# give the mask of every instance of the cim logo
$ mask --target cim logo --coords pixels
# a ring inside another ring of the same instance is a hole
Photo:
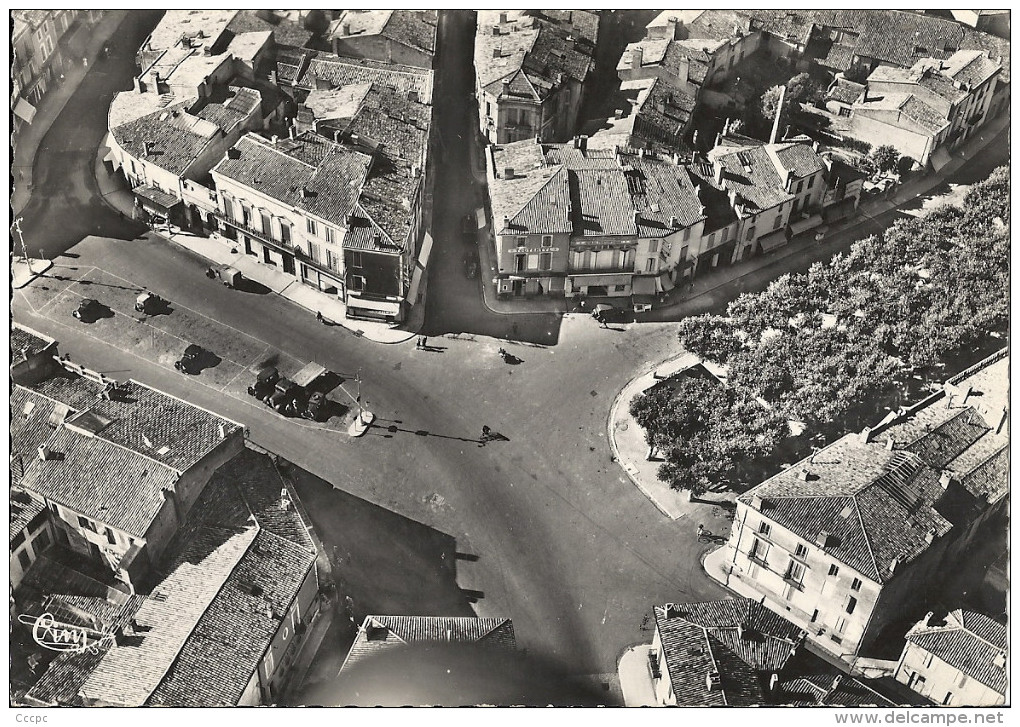
[[[38,645],[51,650],[61,652],[67,651],[76,652],[95,651],[98,647],[107,642],[111,642],[116,638],[113,634],[98,631],[84,627],[56,621],[50,613],[44,613],[36,617],[25,615],[19,615],[18,621],[31,627],[33,639]]]

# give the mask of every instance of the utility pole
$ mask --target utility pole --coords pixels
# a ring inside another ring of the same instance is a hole
[[[26,263],[29,267],[29,272],[31,275],[31,261],[28,255],[21,227],[21,222],[24,217],[17,217],[13,224],[14,228],[18,231],[21,245],[23,258],[24,258]]]
[[[373,413],[365,409],[362,402],[361,371],[359,367],[357,378],[357,384],[358,384],[356,401],[358,406],[358,415],[349,427],[349,434],[355,437],[359,437],[365,434],[376,417]]]

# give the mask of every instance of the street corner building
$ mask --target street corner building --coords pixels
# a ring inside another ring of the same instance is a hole
[[[133,381],[117,382],[57,356],[55,342],[23,328],[14,328],[19,351],[12,364],[11,534],[12,608],[18,617],[12,630],[12,702],[24,705],[213,706],[274,703],[291,675],[290,669],[319,606],[316,549],[293,497],[267,454],[251,449],[241,425]],[[38,636],[39,618],[85,637],[92,649],[53,651]]]
[[[984,551],[1005,547],[1008,457],[1008,352],[1005,348],[947,382],[942,389],[912,407],[893,411],[878,426],[849,434],[738,497],[732,531],[726,546],[717,553],[723,581],[738,593],[757,599],[806,631],[809,647],[856,670],[865,669],[871,657],[889,658],[882,647],[900,639],[911,623],[953,591],[943,590],[957,578],[954,589],[976,588],[980,583],[959,584],[959,565],[968,562],[966,576],[981,577],[980,558],[996,558]]]

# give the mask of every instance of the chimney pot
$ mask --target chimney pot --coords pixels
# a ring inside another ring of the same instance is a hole
[[[499,13],[499,20],[500,24],[504,24],[508,22],[508,16],[507,12],[503,11]]]
[[[639,46],[632,49],[630,58],[631,62],[631,68],[637,70],[641,69],[643,65],[643,49]]]
[[[515,171],[513,167],[505,167],[503,177],[505,179],[511,179],[514,177]]]
[[[671,216],[669,221],[670,227],[674,228],[678,228],[680,226],[680,222],[679,218],[675,216]]]
[[[892,451],[895,445],[895,441],[891,435],[887,435],[886,440],[885,446],[888,451]]]

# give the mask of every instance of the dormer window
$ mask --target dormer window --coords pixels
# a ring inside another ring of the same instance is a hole
[[[526,238],[524,237],[518,237],[516,241],[516,247],[519,248],[525,248],[526,246]]]

